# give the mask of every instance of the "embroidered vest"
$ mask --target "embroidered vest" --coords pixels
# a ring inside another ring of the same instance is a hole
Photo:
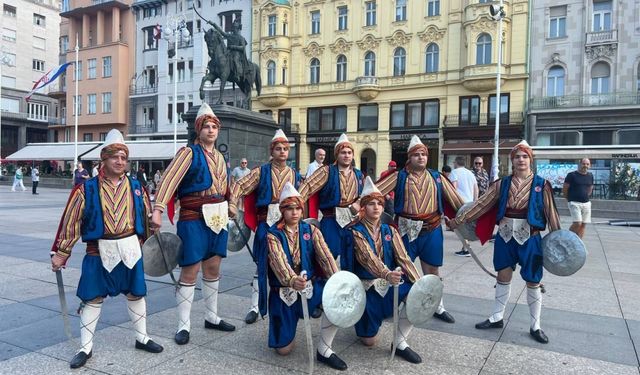
[[[545,179],[537,175],[534,175],[530,193],[528,205],[527,220],[529,225],[539,230],[544,230],[546,226],[546,218],[544,212],[544,191]],[[510,184],[511,186],[512,176],[507,176],[502,178],[501,185],[500,196],[496,221],[498,224],[505,215],[507,206]]]
[[[380,233],[382,240],[382,246],[384,257],[384,262],[388,269],[393,270],[397,268],[393,251],[392,241],[393,235],[389,225],[385,224],[381,224]],[[364,224],[360,222],[352,226],[351,230],[361,233],[367,241],[371,250],[372,250],[374,254],[378,255],[375,245],[374,239],[371,237]],[[355,260],[353,263],[353,272],[361,279],[375,279],[376,277],[371,274],[365,267]],[[353,252],[358,251],[354,249]]]
[[[329,165],[329,176],[326,184],[319,192],[319,209],[327,209],[337,207],[342,199],[340,186],[339,169],[336,164]],[[361,194],[363,186],[363,173],[358,169],[354,167],[354,172],[356,176],[358,187],[358,197]]]
[[[307,270],[307,279],[310,280],[314,274],[314,264],[313,260],[315,255],[312,238],[312,230],[310,225],[300,221],[299,228],[299,236],[300,256],[301,270]],[[277,237],[282,245],[289,264],[293,269],[293,260],[286,234],[285,235],[284,230],[278,230],[275,225],[267,231]],[[273,272],[269,269],[269,286],[282,287],[281,283]]]
[[[204,191],[210,188],[213,182],[204,151],[201,145],[196,144],[187,146],[192,149],[192,162],[187,172],[177,190],[177,196],[180,198],[191,193]]]
[[[399,215],[404,212],[405,196],[405,191],[406,181],[409,174],[405,167],[398,173],[397,180],[394,198],[394,212]],[[443,199],[443,189],[441,179],[439,172],[429,169],[427,170],[433,179],[436,185],[437,193],[438,211],[441,216],[444,210]]]
[[[260,177],[258,185],[256,191],[256,207],[265,207],[272,203],[273,192],[272,185],[272,163],[266,163],[260,167]],[[300,183],[300,174],[294,170],[294,187],[297,189]]]

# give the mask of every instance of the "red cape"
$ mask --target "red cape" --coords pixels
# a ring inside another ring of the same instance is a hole
[[[494,230],[496,224],[496,220],[498,208],[496,204],[488,211],[482,215],[477,219],[475,232],[482,244],[485,244],[488,240],[492,238]]]

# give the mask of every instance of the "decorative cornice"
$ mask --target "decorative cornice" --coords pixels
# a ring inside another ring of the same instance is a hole
[[[269,47],[264,51],[261,53],[262,57],[263,58],[267,60],[274,60],[278,58],[278,51]]]
[[[348,52],[353,44],[353,42],[347,42],[342,38],[337,39],[334,43],[329,45],[330,50],[335,54],[344,54]]]
[[[303,49],[304,54],[308,57],[316,57],[320,56],[323,52],[325,48],[320,46],[315,42],[311,42],[307,47]]]
[[[401,30],[397,30],[389,37],[385,38],[389,44],[395,47],[403,46],[407,44],[408,44],[411,39],[412,35],[411,34],[407,34],[403,31]]]
[[[436,42],[443,38],[446,32],[446,29],[441,29],[433,25],[429,25],[423,32],[417,33],[418,37],[426,44]]]
[[[382,39],[380,38],[376,38],[372,35],[371,34],[367,34],[362,40],[356,42],[356,43],[361,50],[372,50],[376,49],[379,45]]]
[[[585,47],[585,51],[586,55],[589,60],[594,60],[601,57],[612,57],[616,54],[617,48],[617,44],[606,44],[608,45],[588,46]]]

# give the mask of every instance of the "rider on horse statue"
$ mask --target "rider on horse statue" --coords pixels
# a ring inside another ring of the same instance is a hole
[[[246,79],[245,74],[248,72],[249,62],[246,56],[245,49],[247,43],[244,37],[240,33],[242,27],[240,19],[235,19],[232,24],[231,31],[227,33],[215,23],[208,21],[207,22],[215,28],[227,41],[227,48],[233,61],[231,64],[231,77],[236,78],[235,82],[240,82],[241,80]]]

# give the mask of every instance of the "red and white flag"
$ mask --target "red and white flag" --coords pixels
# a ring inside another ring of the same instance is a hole
[[[61,74],[65,72],[67,67],[73,63],[69,62],[52,69],[43,76],[37,81],[35,83],[31,91],[27,95],[24,99],[28,102],[33,94],[57,79]]]
[[[158,24],[157,24],[154,29],[153,34],[154,39],[157,40],[161,39],[162,29],[160,25]]]

